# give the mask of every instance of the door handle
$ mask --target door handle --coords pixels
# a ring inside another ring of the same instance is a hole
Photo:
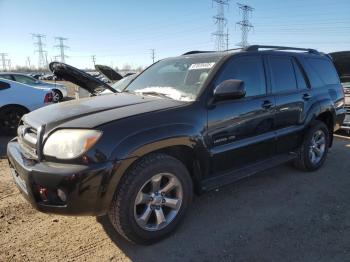
[[[272,103],[271,101],[267,100],[265,100],[262,105],[262,108],[266,109],[271,108],[273,104]]]
[[[306,93],[302,95],[304,96],[302,97],[304,100],[308,100],[312,98],[312,96],[310,94]]]

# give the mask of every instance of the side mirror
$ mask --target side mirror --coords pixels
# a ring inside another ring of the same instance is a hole
[[[214,96],[215,100],[219,100],[236,99],[244,97],[246,93],[244,85],[244,81],[235,79],[229,79],[231,80],[226,80],[219,84],[214,90]]]

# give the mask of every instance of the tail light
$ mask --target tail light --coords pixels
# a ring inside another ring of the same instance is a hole
[[[46,94],[44,99],[44,103],[49,103],[53,101],[53,95],[51,92]]]

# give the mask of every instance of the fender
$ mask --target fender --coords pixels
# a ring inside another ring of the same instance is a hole
[[[117,144],[111,156],[111,160],[114,160],[114,166],[108,179],[104,179],[101,189],[105,189],[101,193],[101,203],[98,205],[101,210],[108,209],[108,206],[111,201],[118,184],[121,178],[130,166],[141,157],[153,152],[173,146],[185,146],[195,151],[193,152],[201,156],[199,162],[200,166],[204,161],[203,156],[204,142],[200,130],[193,126],[185,123],[176,123],[174,124],[158,126],[153,128],[139,131],[131,134]]]

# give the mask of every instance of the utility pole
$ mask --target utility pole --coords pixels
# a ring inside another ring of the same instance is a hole
[[[30,70],[31,68],[31,61],[30,57],[27,57],[26,64],[27,62],[27,66]]]
[[[96,60],[96,56],[94,55],[91,56],[94,67],[95,67]]]
[[[213,0],[213,4],[216,3],[217,5],[217,14],[213,17],[214,19],[215,24],[217,25],[217,29],[216,30],[213,34],[215,38],[215,42],[216,49],[217,51],[221,51],[225,49],[225,37],[227,37],[225,33],[225,28],[227,23],[227,19],[225,17],[225,7],[229,7],[229,0]]]
[[[240,41],[239,46],[243,47],[247,47],[248,45],[248,33],[253,27],[249,20],[249,16],[252,12],[255,9],[250,6],[244,4],[238,3],[237,4],[240,10],[241,13],[242,11],[242,20],[236,23],[240,26],[242,32],[241,39],[241,43]]]
[[[42,34],[32,34],[33,38],[37,38],[35,39],[38,41],[33,44],[37,46],[37,49],[34,51],[38,53],[38,69],[40,69],[44,68],[46,64],[45,61],[44,53],[47,52],[43,49],[44,45],[43,40],[46,36]]]
[[[11,71],[11,59],[9,59],[7,60],[8,66],[9,71]]]
[[[2,65],[2,70],[5,71],[7,70],[6,64],[8,60],[9,59],[5,59],[7,58],[5,57],[9,55],[6,53],[0,53],[0,57]]]
[[[151,53],[152,64],[153,63],[155,62],[155,49],[150,49]]]
[[[67,38],[61,37],[55,37],[56,42],[58,39],[59,43],[60,44],[53,46],[59,49],[60,51],[60,55],[57,56],[60,57],[60,62],[64,63],[65,62],[65,58],[67,58],[67,57],[64,52],[64,51],[66,51],[64,50],[69,48],[68,46],[64,45],[64,41],[68,40]]]
[[[227,27],[226,41],[226,50],[229,50],[229,30]]]

